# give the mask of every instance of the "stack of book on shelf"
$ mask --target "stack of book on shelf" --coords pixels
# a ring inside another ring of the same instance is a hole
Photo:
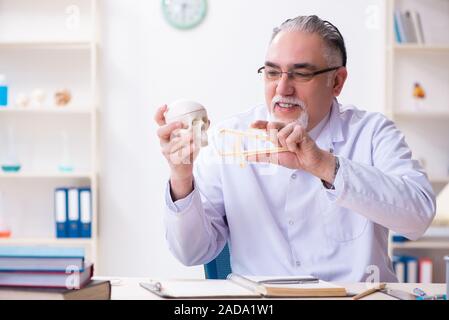
[[[409,10],[404,11],[396,10],[394,13],[394,25],[395,35],[397,43],[415,43],[422,44],[425,42],[421,19],[419,13],[415,11]]]
[[[110,299],[110,281],[96,281],[92,280],[94,269],[93,264],[85,261],[84,248],[47,247],[0,247],[0,299]]]
[[[412,256],[402,255],[394,255],[393,258],[393,266],[397,277],[399,282],[406,283],[432,283],[432,278],[433,264],[431,259],[427,258],[420,258]]]

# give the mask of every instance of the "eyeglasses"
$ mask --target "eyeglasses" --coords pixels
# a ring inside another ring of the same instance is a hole
[[[288,78],[296,82],[301,83],[307,82],[311,80],[315,76],[324,73],[339,69],[339,68],[343,66],[332,67],[312,72],[308,73],[304,73],[292,70],[283,72],[277,69],[270,67],[264,66],[258,69],[259,74],[263,73],[266,79],[270,81],[275,81],[280,80],[283,73],[287,74]]]

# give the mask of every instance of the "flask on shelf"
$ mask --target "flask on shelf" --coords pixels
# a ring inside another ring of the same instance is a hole
[[[13,126],[9,124],[7,132],[7,144],[6,157],[3,161],[1,165],[3,171],[6,172],[16,172],[20,171],[21,167],[17,157],[16,149]]]
[[[62,131],[61,134],[61,161],[59,165],[59,171],[64,173],[69,172],[73,172],[74,169],[73,166],[70,155],[68,135],[66,131]]]
[[[5,75],[1,74],[0,75],[0,108],[3,107],[7,107],[8,105],[8,88]]]

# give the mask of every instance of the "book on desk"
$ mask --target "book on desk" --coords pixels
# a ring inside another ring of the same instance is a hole
[[[95,271],[93,264],[85,261],[84,248],[77,248],[26,246],[18,247],[6,247],[0,248],[0,299],[110,299],[111,291],[109,281],[91,281]]]
[[[343,297],[348,296],[345,288],[331,283],[320,280],[310,276],[272,277],[246,277],[233,273],[225,280],[171,280],[161,281],[153,280],[148,282],[140,283],[142,287],[164,298],[251,298],[274,297]]]
[[[91,280],[82,288],[75,290],[62,288],[24,287],[0,287],[0,300],[111,300],[111,285],[110,281],[105,281]]]

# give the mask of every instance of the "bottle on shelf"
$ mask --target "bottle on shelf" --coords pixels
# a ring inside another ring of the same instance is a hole
[[[7,107],[8,105],[8,87],[6,81],[6,76],[2,74],[0,74],[0,108],[3,107]]]
[[[2,192],[0,190],[0,238],[8,238],[11,236],[11,232],[9,227],[6,221],[6,216],[4,206],[4,196]]]
[[[21,167],[21,165],[18,160],[16,150],[15,140],[14,133],[14,129],[12,125],[9,125],[7,129],[7,144],[6,157],[3,161],[1,165],[3,171],[6,172],[16,172],[20,171]]]

